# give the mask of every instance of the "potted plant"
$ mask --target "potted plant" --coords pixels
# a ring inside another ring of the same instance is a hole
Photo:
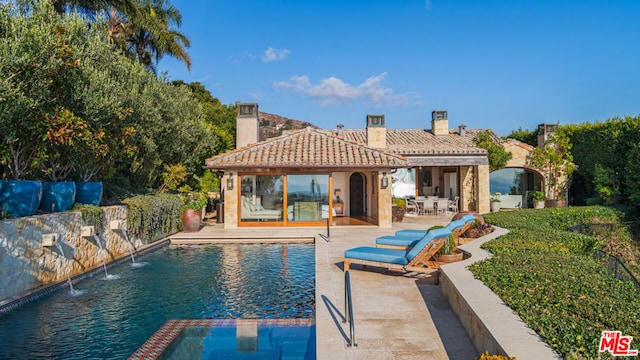
[[[451,233],[445,242],[445,244],[438,251],[435,256],[436,261],[444,263],[449,263],[463,260],[463,254],[456,246],[455,236]]]
[[[546,197],[543,191],[535,191],[531,193],[531,198],[533,201],[533,206],[535,209],[539,209],[544,208],[544,205]]]
[[[183,231],[188,232],[194,232],[199,230],[202,218],[203,210],[207,202],[207,199],[204,193],[198,192],[189,192],[181,195],[184,204],[182,207],[182,217]]]
[[[499,192],[495,192],[495,193],[491,195],[490,202],[491,200],[491,204],[490,208],[491,212],[496,212],[500,210],[501,206],[501,198],[500,200],[501,193]]]
[[[392,209],[392,222],[402,222],[404,218],[406,210],[406,201],[403,199],[397,198],[393,198]]]

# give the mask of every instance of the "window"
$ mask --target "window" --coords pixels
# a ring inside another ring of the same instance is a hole
[[[282,175],[242,175],[240,180],[241,188],[240,187],[241,196],[240,203],[241,211],[240,215],[241,221],[255,222],[264,221],[283,221],[283,209],[284,179]]]
[[[287,175],[287,217],[288,221],[320,221],[329,217],[329,175]]]

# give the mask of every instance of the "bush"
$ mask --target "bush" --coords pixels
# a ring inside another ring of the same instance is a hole
[[[157,195],[145,195],[137,196],[124,200],[123,203],[128,205],[127,222],[127,227],[129,234],[143,240],[147,243],[152,242],[167,235],[179,231],[181,224],[181,208],[183,204],[182,200],[179,195],[167,194],[161,194]]]
[[[621,212],[608,208],[596,206],[513,211],[487,214],[484,219],[496,226],[508,228],[511,232],[482,246],[494,254],[492,258],[472,265],[469,270],[489,287],[557,352],[565,357],[598,358],[598,344],[603,330],[614,329],[634,338],[640,338],[640,318],[633,316],[640,307],[640,296],[631,282],[618,280],[591,256],[594,250],[602,248],[604,239],[568,232],[567,228],[578,223],[601,222],[619,222],[622,217]]]

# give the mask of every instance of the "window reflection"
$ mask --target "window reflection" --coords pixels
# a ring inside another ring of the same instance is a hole
[[[287,219],[290,221],[319,221],[329,217],[329,175],[288,175],[287,180]]]

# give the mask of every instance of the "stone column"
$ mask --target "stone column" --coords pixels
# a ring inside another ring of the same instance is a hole
[[[489,165],[478,165],[477,168],[477,204],[477,211],[481,214],[488,213],[490,210],[490,191],[489,182],[490,178]]]
[[[239,216],[238,209],[238,189],[240,185],[238,173],[234,171],[225,173],[222,179],[221,187],[225,189],[224,200],[224,229],[234,229],[238,227]],[[231,177],[231,181],[233,182],[233,189],[227,189],[227,181],[230,177],[229,173],[234,173]]]
[[[376,187],[377,198],[378,208],[378,226],[382,228],[392,228],[392,184],[391,175],[390,171],[384,171],[388,180],[388,185],[386,188],[382,188],[381,184],[383,176],[383,171],[379,171],[377,174],[375,183],[371,185]]]

